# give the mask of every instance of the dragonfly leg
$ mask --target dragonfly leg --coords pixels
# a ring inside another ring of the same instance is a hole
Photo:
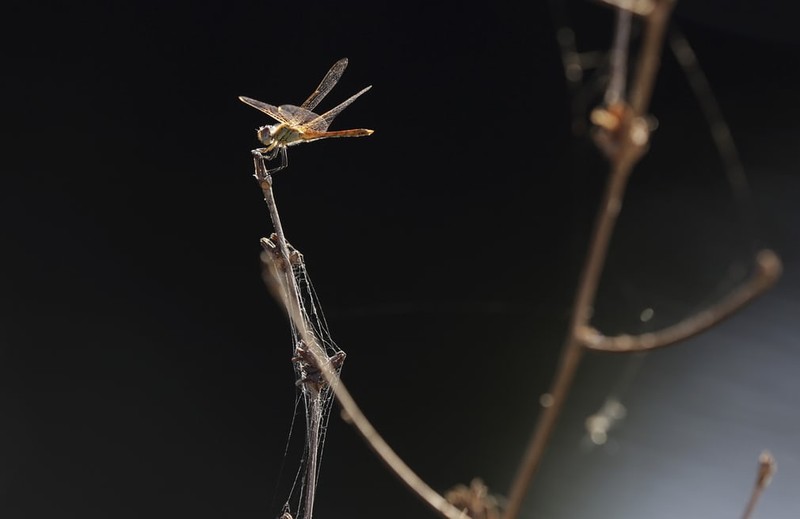
[[[285,169],[288,165],[288,157],[285,147],[277,147],[267,151],[267,148],[259,148],[251,151],[253,155],[260,163],[260,172],[265,175],[270,174]],[[267,167],[267,162],[270,162],[279,157],[280,157],[280,163],[278,166],[271,168]]]
[[[288,165],[288,157],[287,152],[285,146],[277,148],[280,159],[280,165],[270,170],[270,174],[286,168]]]

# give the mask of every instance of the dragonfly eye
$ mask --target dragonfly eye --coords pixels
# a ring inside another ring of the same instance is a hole
[[[257,129],[257,137],[260,142],[266,146],[268,146],[273,143],[272,130],[271,126],[264,126]]]

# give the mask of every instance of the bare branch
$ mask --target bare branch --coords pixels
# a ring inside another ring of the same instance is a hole
[[[604,99],[605,105],[611,105],[622,102],[625,97],[625,91],[627,80],[628,51],[632,16],[631,12],[623,9],[618,9],[616,13],[616,17],[613,46],[611,51],[610,62],[611,74],[608,86],[605,93]]]
[[[654,7],[645,18],[644,42],[641,50],[631,93],[630,103],[634,113],[640,116],[646,114],[652,94],[656,76],[660,65],[664,36],[670,15],[676,0],[654,0]]]
[[[621,207],[627,181],[635,164],[646,150],[648,131],[643,117],[646,113],[659,66],[664,33],[675,0],[657,0],[645,19],[644,43],[640,53],[632,86],[629,109],[623,110],[619,125],[600,132],[602,147],[610,162],[610,173],[577,290],[569,330],[557,371],[549,393],[549,405],[542,410],[511,488],[504,519],[516,519],[519,513],[530,483],[538,468],[570,388],[584,351],[577,332],[588,324],[591,310],[614,226]]]
[[[333,391],[342,408],[343,415],[347,421],[353,425],[374,452],[404,484],[437,512],[447,519],[471,519],[468,515],[451,504],[422,480],[395,452],[385,441],[367,419],[333,368],[300,309],[299,293],[294,277],[291,273],[291,261],[288,246],[280,223],[280,219],[274,197],[271,179],[262,166],[256,158],[256,176],[264,192],[265,197],[275,229],[275,240],[261,240],[266,252],[262,256],[266,266],[264,277],[266,283],[277,300],[281,302],[307,350],[302,352],[323,377],[325,382]]]
[[[588,325],[577,329],[578,339],[588,350],[622,353],[647,351],[668,346],[697,335],[723,321],[768,290],[780,277],[782,266],[779,258],[772,250],[766,249],[759,252],[756,258],[756,267],[752,276],[746,283],[726,296],[723,300],[712,306],[691,316],[676,324],[655,332],[633,335],[624,334],[612,337],[605,336],[596,329]]]

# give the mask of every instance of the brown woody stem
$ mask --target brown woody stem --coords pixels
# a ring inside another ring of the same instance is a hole
[[[630,104],[620,123],[620,127],[603,136],[604,148],[610,162],[610,172],[577,290],[567,337],[557,371],[549,392],[551,402],[542,410],[509,493],[504,519],[517,519],[530,484],[541,462],[544,453],[568,394],[584,351],[581,339],[581,332],[589,323],[596,291],[617,217],[620,212],[627,182],[633,167],[646,150],[647,138],[642,138],[643,118],[647,111],[659,65],[665,30],[675,0],[658,0],[653,9],[645,18],[644,40],[630,94]]]
[[[621,353],[646,351],[666,347],[699,334],[718,324],[751,302],[771,287],[780,276],[783,267],[779,258],[772,250],[766,249],[759,252],[756,258],[756,268],[751,278],[743,285],[729,294],[718,303],[702,311],[698,312],[678,323],[658,331],[633,336],[625,334],[611,337],[604,336],[601,332],[588,325],[578,330],[579,340],[589,350]]]

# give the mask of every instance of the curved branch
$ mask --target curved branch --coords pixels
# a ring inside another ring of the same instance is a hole
[[[781,275],[782,265],[778,256],[772,250],[764,249],[757,254],[754,274],[748,281],[714,305],[689,317],[678,323],[658,331],[636,335],[626,334],[608,337],[589,325],[576,329],[578,340],[589,350],[621,353],[646,351],[666,347],[699,334],[726,319],[762,294],[772,286]]]

